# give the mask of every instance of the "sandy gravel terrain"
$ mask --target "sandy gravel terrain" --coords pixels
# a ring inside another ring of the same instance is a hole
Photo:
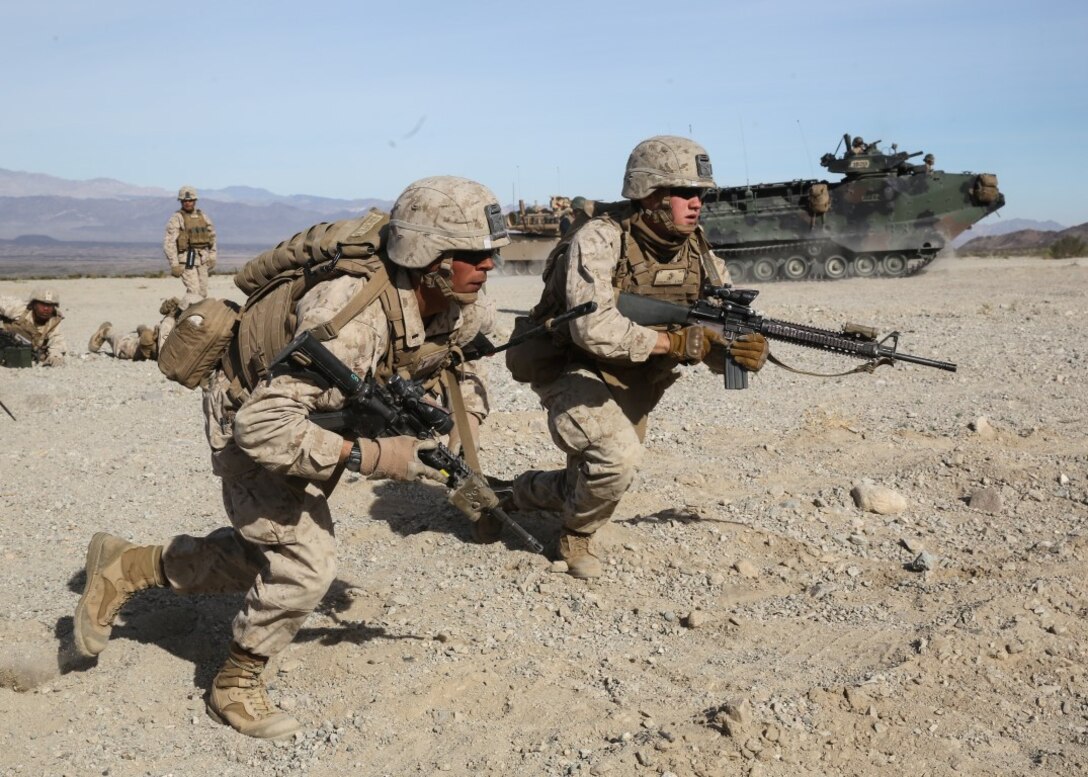
[[[162,590],[137,596],[126,608],[108,648],[93,666],[72,660],[70,618],[82,587],[85,546],[93,531],[106,530],[146,543],[214,529],[222,520],[217,481],[210,475],[197,395],[165,381],[154,366],[83,353],[88,336],[104,318],[126,328],[156,321],[159,300],[181,286],[175,279],[60,280],[66,333],[78,353],[62,369],[0,370],[0,397],[19,420],[0,415],[0,769],[3,775],[502,775],[1088,775],[1087,587],[1088,447],[1085,428],[1088,262],[943,260],[918,278],[767,285],[755,306],[769,316],[828,326],[854,321],[902,331],[902,350],[959,363],[957,374],[907,366],[825,381],[767,367],[747,392],[726,392],[705,367],[692,368],[672,389],[650,425],[646,466],[604,536],[606,576],[589,583],[574,581],[510,539],[490,547],[471,544],[469,528],[435,487],[344,481],[333,497],[340,548],[339,579],[297,640],[269,669],[275,697],[307,727],[295,738],[275,744],[242,738],[206,717],[202,697],[224,654],[236,597],[183,598]],[[498,476],[560,463],[533,395],[496,364],[490,367],[494,411],[483,431],[485,467]],[[537,277],[495,278],[503,335],[540,290]],[[850,489],[864,481],[894,491],[906,504],[884,515],[857,508]],[[842,369],[854,363],[780,346],[777,356],[803,369]],[[548,542],[558,530],[548,515],[528,515],[525,526]],[[33,282],[0,281],[0,295],[25,294]],[[229,278],[216,276],[213,293],[230,295]]]

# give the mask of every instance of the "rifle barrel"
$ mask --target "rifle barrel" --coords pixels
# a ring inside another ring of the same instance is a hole
[[[880,356],[939,369],[952,372],[957,372],[957,365],[953,363],[930,359],[909,354],[902,353],[892,349],[881,347],[879,353]]]

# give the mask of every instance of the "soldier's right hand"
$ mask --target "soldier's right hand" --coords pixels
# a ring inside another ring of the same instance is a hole
[[[423,463],[418,456],[421,451],[434,449],[438,444],[436,440],[423,440],[406,435],[372,440],[361,440],[360,444],[364,449],[364,463],[360,470],[361,474],[374,478],[384,478],[406,482],[426,479],[445,484],[447,479],[441,472]],[[368,444],[377,448],[367,452]],[[371,467],[365,466],[373,461]]]
[[[683,364],[690,365],[703,361],[710,352],[712,345],[716,342],[720,342],[720,338],[717,333],[702,326],[694,325],[675,331],[666,332],[669,339],[669,347],[667,355]]]
[[[183,272],[183,267],[179,264],[171,264],[171,275],[174,277],[181,277]]]

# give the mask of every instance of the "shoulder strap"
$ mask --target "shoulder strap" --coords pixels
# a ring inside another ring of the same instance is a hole
[[[481,469],[475,442],[471,434],[467,411],[457,374],[453,369],[447,369],[443,374],[451,405],[454,412],[454,421],[458,430],[461,447],[466,464],[476,473],[481,473]]]
[[[700,259],[704,274],[704,279],[707,284],[717,287],[722,285],[722,279],[712,259],[713,254],[709,243],[700,227],[695,232]]]
[[[380,263],[377,270],[366,281],[363,286],[333,318],[321,325],[315,327],[310,330],[318,340],[323,341],[334,339],[348,322],[358,315],[380,296],[384,296],[383,292],[392,287],[392,283],[384,263]]]

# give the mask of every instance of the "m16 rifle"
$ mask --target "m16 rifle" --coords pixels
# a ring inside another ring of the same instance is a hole
[[[427,401],[421,384],[393,375],[382,385],[369,373],[362,378],[333,355],[311,332],[306,331],[294,338],[275,358],[270,366],[270,375],[275,375],[304,370],[326,386],[337,388],[346,398],[341,410],[310,414],[310,420],[328,430],[371,439],[402,435],[432,440],[453,430],[453,419],[446,410]],[[507,525],[535,552],[543,553],[543,545],[503,510],[499,499],[483,475],[475,471],[443,444],[439,443],[433,448],[419,450],[421,462],[442,473],[451,492],[450,502],[473,521],[478,520],[482,513],[490,513]],[[535,336],[566,320],[588,313],[596,308],[595,303],[587,303],[558,316],[524,336]],[[468,361],[505,350],[512,342],[495,347],[484,339],[473,340],[474,345],[460,361]]]
[[[868,360],[868,364],[858,369],[873,369],[877,366],[902,361],[954,372],[957,368],[955,364],[898,352],[899,332],[893,332],[880,339],[874,328],[848,323],[839,332],[764,317],[749,307],[759,292],[753,289],[736,289],[730,286],[706,288],[705,296],[690,307],[627,293],[620,293],[616,307],[622,315],[644,326],[663,325],[701,325],[718,333],[727,344],[744,334],[758,333],[770,339]],[[725,389],[746,389],[748,371],[734,362],[725,350]]]

